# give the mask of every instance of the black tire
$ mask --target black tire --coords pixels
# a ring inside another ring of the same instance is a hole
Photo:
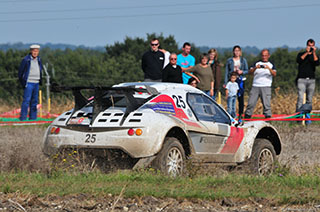
[[[264,176],[268,175],[272,173],[274,169],[274,165],[276,161],[276,154],[273,146],[269,140],[260,138],[256,138],[255,141],[253,148],[251,157],[249,161],[249,165],[251,170],[254,174],[256,174]]]
[[[154,168],[158,169],[163,173],[173,177],[179,176],[183,174],[184,173],[185,165],[185,152],[182,145],[177,138],[171,137],[166,137],[162,148],[153,162],[153,164]]]

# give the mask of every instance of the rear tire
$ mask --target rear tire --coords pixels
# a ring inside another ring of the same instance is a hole
[[[253,148],[251,157],[249,161],[250,165],[249,164],[251,171],[255,174],[256,174],[264,176],[268,175],[272,173],[274,169],[274,165],[276,161],[276,154],[273,146],[269,140],[260,138],[256,138]]]
[[[185,152],[182,145],[177,138],[171,137],[166,137],[162,148],[153,162],[153,166],[157,169],[158,169],[165,174],[166,174],[173,177],[179,176],[183,174],[185,167]]]

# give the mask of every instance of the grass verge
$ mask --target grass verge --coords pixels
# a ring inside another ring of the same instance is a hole
[[[114,195],[118,195],[122,192],[124,197],[137,197],[152,196],[160,198],[168,197],[180,199],[194,199],[217,200],[225,198],[230,198],[243,199],[254,198],[265,199],[275,204],[304,204],[312,202],[320,202],[320,193],[319,189],[320,181],[319,175],[291,176],[286,176],[274,175],[267,177],[262,177],[246,175],[236,175],[232,174],[225,176],[218,177],[208,176],[200,176],[193,178],[183,177],[175,178],[171,178],[152,171],[123,171],[109,174],[105,174],[97,172],[83,173],[75,173],[55,172],[50,175],[35,173],[18,172],[14,173],[0,173],[0,191],[6,194],[19,192],[20,193],[36,195],[40,197],[44,197],[50,195],[56,195],[61,196],[77,194],[86,194],[96,196],[102,196],[110,194]]]

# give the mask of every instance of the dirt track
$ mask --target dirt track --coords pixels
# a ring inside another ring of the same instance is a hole
[[[155,198],[151,196],[148,197],[124,198],[117,196],[108,195],[104,197],[95,197],[82,194],[71,196],[59,197],[55,196],[51,196],[44,198],[39,198],[35,196],[28,196],[6,195],[0,194],[0,210],[11,211],[23,211],[23,209],[36,212],[45,211],[51,212],[56,211],[82,211],[110,211],[121,212],[125,211],[140,212],[144,212],[148,211],[153,212],[158,212],[162,211],[169,212],[188,212],[192,211],[203,212],[226,211],[267,211],[265,212],[272,211],[306,211],[311,212],[320,210],[320,205],[314,205],[312,204],[300,206],[286,206],[288,205],[276,206],[272,202],[262,199],[251,199],[244,201],[233,199],[226,199],[214,201],[200,200],[189,200],[183,199],[179,200],[171,198]]]
[[[17,211],[23,211],[23,209],[35,211],[228,211],[320,211],[320,206],[314,203],[309,205],[299,206],[277,206],[270,202],[260,199],[250,199],[244,202],[234,199],[228,199],[216,201],[192,200],[178,200],[169,198],[163,199],[159,199],[152,197],[136,198],[132,199],[128,198],[120,198],[109,195],[105,197],[96,197],[79,194],[74,196],[38,198],[34,196],[27,196],[20,194],[6,194],[0,193],[0,210]],[[45,172],[49,167],[46,159],[42,154],[40,145],[45,128],[41,127],[0,127],[0,171],[8,171],[16,169]],[[286,124],[276,126],[281,136],[283,144],[282,153],[279,158],[280,163],[289,168],[295,173],[300,174],[315,166],[319,167],[320,161],[320,129],[319,125],[311,125],[307,127],[298,126],[290,127]]]

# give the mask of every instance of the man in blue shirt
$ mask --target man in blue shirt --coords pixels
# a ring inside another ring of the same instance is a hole
[[[183,52],[177,56],[177,65],[181,66],[182,71],[184,71],[191,67],[195,65],[195,58],[191,55],[190,54],[191,48],[191,44],[187,42],[186,41],[183,45],[183,49],[182,47]],[[188,81],[191,77],[188,75],[184,73],[182,73],[182,77],[183,81],[184,84],[188,84]]]
[[[38,45],[30,45],[30,54],[24,57],[20,65],[19,69],[18,78],[19,76],[19,81],[24,90],[23,101],[21,107],[20,120],[22,121],[27,119],[28,110],[30,106],[29,116],[29,120],[37,120],[37,108],[38,100],[39,84],[41,84],[42,74],[42,64],[41,60],[39,56],[40,46]]]

